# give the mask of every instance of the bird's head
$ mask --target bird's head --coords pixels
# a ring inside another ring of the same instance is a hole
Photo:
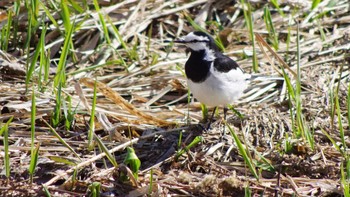
[[[206,51],[211,50],[218,51],[218,49],[213,38],[207,34],[203,32],[197,31],[193,32],[191,32],[185,36],[182,37],[174,41],[176,43],[182,43],[186,45],[191,51],[199,51],[204,50]]]

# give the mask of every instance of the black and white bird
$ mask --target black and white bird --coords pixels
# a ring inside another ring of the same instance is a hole
[[[233,102],[240,98],[243,93],[248,87],[249,81],[254,78],[252,75],[244,73],[244,72],[235,61],[222,53],[219,50],[215,43],[214,39],[209,35],[203,32],[195,31],[174,41],[174,42],[185,44],[191,52],[190,56],[185,65],[185,71],[189,90],[198,101],[209,106],[215,107],[213,114],[208,125],[209,129],[215,111],[218,106],[224,106],[224,119],[226,119],[227,107],[228,104],[233,104]]]

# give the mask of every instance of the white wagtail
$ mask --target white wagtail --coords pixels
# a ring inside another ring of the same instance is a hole
[[[239,98],[248,87],[250,81],[257,78],[249,74],[245,74],[244,72],[235,61],[220,52],[213,38],[204,32],[195,31],[174,41],[174,42],[185,44],[191,52],[190,56],[185,65],[185,70],[188,86],[190,91],[197,100],[202,103],[209,106],[215,107],[208,125],[209,128],[215,112],[218,106],[224,106],[224,118],[226,121],[227,105],[231,104]]]

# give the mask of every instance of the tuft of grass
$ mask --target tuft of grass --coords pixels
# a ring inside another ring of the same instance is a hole
[[[45,42],[46,30],[46,26],[44,26],[42,31],[41,34],[40,38],[36,47],[36,49],[30,63],[26,76],[25,85],[26,83],[26,90],[28,89],[30,80],[32,80],[32,79],[37,61],[40,54],[40,63],[39,61],[40,67],[39,72],[38,89],[42,89],[42,72],[44,69],[44,79],[47,79],[44,81],[47,81],[49,73],[48,74],[49,68],[49,62],[47,61],[47,57],[45,53]]]
[[[283,68],[282,69],[283,74],[286,84],[288,92],[288,97],[290,113],[293,129],[294,136],[297,138],[301,138],[307,142],[312,150],[314,150],[314,146],[315,144],[313,134],[310,130],[306,124],[306,123],[302,110],[301,87],[301,83],[300,58],[301,60],[300,53],[300,43],[299,26],[297,29],[297,73],[295,85],[295,89],[293,86],[290,79]]]
[[[76,108],[73,112],[72,107],[72,105],[71,96],[68,95],[66,98],[67,104],[68,102],[68,107],[66,103],[66,102],[62,102],[63,108],[64,117],[65,121],[65,126],[66,130],[68,130],[72,129],[73,124],[75,119],[74,118],[75,112],[76,114]]]
[[[206,105],[202,103],[199,105],[201,106],[202,116],[203,120],[207,120],[209,118],[208,115],[208,109]]]
[[[257,56],[255,46],[255,39],[253,21],[252,17],[253,13],[249,1],[241,0],[242,7],[244,14],[245,21],[248,29],[250,38],[252,42],[253,54],[253,70],[254,72],[258,72],[258,67]],[[246,6],[247,8],[247,9],[245,8]]]
[[[42,1],[39,1],[40,6],[43,10],[45,13],[46,17],[48,17],[48,18],[51,22],[55,28],[59,29],[59,25],[55,18],[52,14],[52,11],[47,8]],[[58,10],[58,8],[55,8],[55,10]],[[52,4],[53,6],[56,4]]]
[[[251,197],[252,196],[252,192],[249,186],[250,185],[248,185],[244,187],[244,193],[245,191],[244,197]]]
[[[204,138],[201,136],[196,136],[192,142],[188,145],[184,147],[184,148],[180,150],[176,153],[175,160],[176,160],[186,152],[190,150],[191,148],[204,141]]]
[[[44,92],[46,88],[45,86],[48,82],[49,77],[50,59],[50,50],[46,51],[45,48],[45,38],[47,27],[47,25],[46,24],[43,28],[39,42],[37,46],[40,46],[37,48],[40,48],[40,59],[39,63],[40,67],[39,66],[38,83],[38,89],[42,92]]]
[[[89,187],[89,191],[91,192],[89,196],[92,197],[99,197],[100,195],[101,187],[101,183],[99,182],[93,182]]]
[[[59,124],[61,120],[61,113],[62,99],[62,95],[61,97],[62,91],[62,83],[59,83],[58,86],[56,93],[56,95],[55,106],[51,116],[51,122],[53,126],[54,127],[56,128]]]
[[[29,8],[29,13],[32,17],[31,16],[32,24],[36,26],[38,22],[39,10],[39,0],[29,0],[29,2],[27,1],[24,2],[28,3],[28,4],[27,8]]]
[[[74,31],[74,22],[72,25],[70,22],[70,17],[69,10],[65,2],[66,1],[61,1],[61,7],[62,9],[61,16],[63,20],[64,27],[66,31],[64,35],[64,43],[62,48],[60,57],[59,62],[57,68],[57,73],[55,77],[54,78],[54,87],[56,87],[61,83],[62,86],[65,87],[66,81],[66,67],[68,54],[69,52],[72,47],[72,35]]]
[[[273,24],[271,15],[270,10],[268,6],[265,6],[264,11],[264,17],[263,17],[265,22],[266,28],[269,34],[269,38],[272,45],[276,51],[277,51],[279,47],[278,36],[275,30],[274,24]]]
[[[1,40],[0,44],[1,44],[0,48],[5,51],[9,50],[8,49],[8,46],[10,38],[11,33],[12,35],[11,29],[13,17],[13,13],[10,9],[8,12],[8,18],[6,26],[2,28],[1,33]]]
[[[256,167],[254,163],[252,158],[248,152],[248,150],[246,150],[235,132],[233,131],[232,127],[230,127],[225,121],[225,126],[228,127],[232,137],[233,137],[236,144],[238,148],[239,153],[241,154],[244,160],[251,172],[258,181],[259,179],[259,177],[256,171]]]

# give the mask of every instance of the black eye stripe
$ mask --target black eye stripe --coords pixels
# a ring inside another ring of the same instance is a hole
[[[189,42],[194,43],[205,43],[210,41],[204,40],[193,40]]]

